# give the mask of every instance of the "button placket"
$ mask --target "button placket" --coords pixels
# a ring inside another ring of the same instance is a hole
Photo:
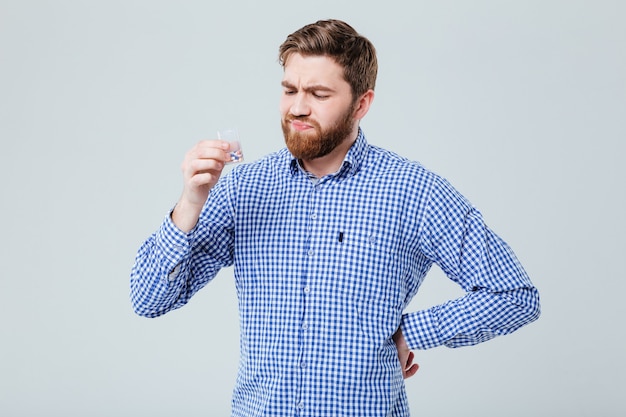
[[[318,211],[319,205],[318,198],[320,189],[318,183],[313,187],[308,195],[309,201],[307,212],[304,217],[307,229],[307,240],[304,250],[306,258],[306,267],[302,274],[301,289],[302,300],[300,321],[299,350],[298,357],[294,363],[298,377],[300,385],[307,379],[308,368],[310,364],[307,359],[310,359],[308,355],[307,348],[310,344],[310,337],[312,337],[310,330],[312,325],[309,306],[313,291],[313,284],[311,280],[315,270],[315,258],[318,254],[316,242],[320,217]],[[296,410],[298,415],[304,412],[306,399],[301,386],[299,386],[297,393],[297,397]]]

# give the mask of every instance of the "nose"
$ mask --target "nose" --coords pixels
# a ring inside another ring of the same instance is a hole
[[[293,96],[293,101],[290,107],[290,113],[294,116],[308,116],[310,113],[310,107],[307,101],[306,95],[299,93]]]

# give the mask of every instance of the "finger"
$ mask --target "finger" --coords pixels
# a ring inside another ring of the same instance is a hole
[[[223,153],[229,152],[230,147],[230,143],[225,141],[219,140],[206,140],[198,143],[193,149],[193,153],[194,157],[199,158],[214,158],[219,157]]]
[[[413,364],[413,365],[406,369],[403,373],[404,379],[410,378],[416,374],[419,368],[419,365],[417,364]]]
[[[410,351],[407,357],[407,359],[405,363],[405,368],[409,368],[411,365],[414,359],[414,353],[411,351]]]
[[[225,162],[229,160],[228,150],[230,145],[226,142],[222,141],[203,141],[199,142],[185,154],[182,164],[183,171],[186,172],[188,167],[196,160],[215,160]]]
[[[229,142],[224,140],[216,139],[214,140],[202,140],[198,142],[197,141],[196,147],[199,148],[217,148],[226,150],[229,146]]]
[[[192,175],[196,173],[211,172],[220,172],[224,167],[224,162],[226,162],[222,160],[210,159],[195,159],[190,161],[187,167],[187,173]]]
[[[199,173],[194,175],[190,178],[190,182],[193,186],[198,187],[213,184],[219,179],[219,175],[214,174],[209,172],[205,172],[203,173]]]
[[[193,167],[199,170],[206,169],[217,168],[221,169],[221,166],[217,165],[214,168],[209,165],[205,165],[201,166],[196,164],[201,164],[206,163],[210,161],[216,161],[222,164],[226,162],[230,161],[230,154],[220,149],[213,148],[214,149],[199,152],[195,152],[187,156],[184,160],[182,164],[183,170]]]

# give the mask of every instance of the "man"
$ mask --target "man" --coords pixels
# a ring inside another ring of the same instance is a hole
[[[136,313],[153,318],[185,304],[193,294],[213,279],[221,268],[233,265],[240,310],[240,366],[232,403],[232,416],[408,416],[409,412],[403,379],[418,371],[410,349],[424,349],[442,345],[453,347],[475,344],[511,332],[539,316],[538,293],[508,246],[483,223],[480,213],[448,183],[419,164],[367,143],[359,124],[372,103],[377,72],[376,52],[371,43],[343,21],[327,20],[308,25],[288,36],[279,51],[284,73],[280,106],[286,148],[253,163],[238,166],[220,180],[229,144],[216,140],[202,141],[187,153],[182,165],[184,184],[182,196],[159,230],[146,241],[139,250],[131,278],[131,296]],[[423,311],[403,313],[434,261],[467,292],[463,297]]]

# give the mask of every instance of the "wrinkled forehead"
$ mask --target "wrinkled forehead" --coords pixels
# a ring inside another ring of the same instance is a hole
[[[284,66],[283,83],[288,83],[295,86],[303,84],[308,84],[327,85],[331,87],[345,84],[349,86],[345,78],[345,70],[331,57],[323,55],[304,55],[297,53],[293,53],[285,61]]]

